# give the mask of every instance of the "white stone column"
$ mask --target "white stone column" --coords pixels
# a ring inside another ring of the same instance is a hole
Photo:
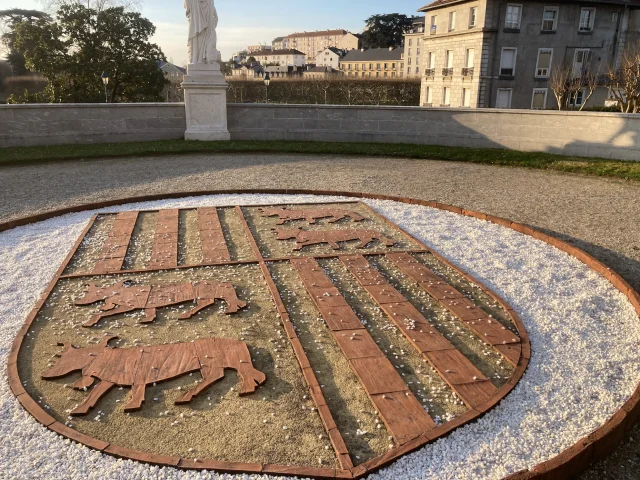
[[[186,115],[186,123],[185,140],[199,140],[203,141],[230,140],[230,136],[227,126],[227,92],[228,86],[220,69],[219,63],[212,63],[208,64],[188,64],[187,73],[182,84],[184,91]]]

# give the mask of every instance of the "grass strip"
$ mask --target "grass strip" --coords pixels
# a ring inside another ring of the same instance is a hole
[[[611,177],[629,180],[640,181],[640,162],[566,156],[539,152],[524,152],[511,150],[404,144],[275,141],[251,141],[207,142],[176,140],[162,140],[164,141],[76,145],[61,145],[37,147],[13,147],[0,149],[0,166],[66,160],[84,160],[102,158],[145,156],[155,156],[194,153],[269,153],[332,154],[451,161],[560,171],[594,176]]]

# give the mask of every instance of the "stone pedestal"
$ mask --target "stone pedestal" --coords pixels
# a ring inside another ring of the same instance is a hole
[[[199,140],[203,141],[230,140],[230,136],[227,126],[227,118],[226,97],[228,86],[217,62],[210,64],[188,64],[187,73],[182,84],[184,90],[186,114],[186,123],[185,140]]]

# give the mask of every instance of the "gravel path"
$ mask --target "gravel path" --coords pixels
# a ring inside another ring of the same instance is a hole
[[[79,161],[20,167],[3,167],[0,171],[0,221],[66,206],[107,199],[167,192],[244,188],[309,188],[360,191],[401,195],[440,201],[489,213],[532,225],[572,241],[622,274],[636,289],[640,287],[640,184],[531,170],[502,168],[470,164],[391,159],[327,156],[259,155],[190,155],[134,159]],[[636,478],[640,463],[640,431],[637,427],[623,447],[609,461],[595,467],[584,478]]]

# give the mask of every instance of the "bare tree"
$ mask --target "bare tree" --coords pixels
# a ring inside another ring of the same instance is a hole
[[[636,43],[629,46],[624,50],[620,64],[618,68],[614,65],[610,66],[606,74],[607,82],[612,96],[618,103],[621,113],[636,113],[640,112],[640,43]]]
[[[139,11],[143,4],[143,0],[38,0],[42,5],[45,11],[51,14],[55,14],[59,9],[61,7],[65,5],[79,4],[92,9],[99,11],[114,7],[123,7],[127,10]]]
[[[601,84],[600,77],[601,63],[594,69],[590,62],[587,62],[580,72],[575,72],[570,63],[565,61],[561,65],[552,69],[549,85],[554,93],[559,110],[568,110],[577,106],[577,101],[582,91],[582,100],[579,108],[579,112],[583,110],[589,100]]]
[[[569,101],[569,83],[571,79],[571,67],[567,62],[561,63],[563,64],[552,69],[549,85],[553,92],[558,106],[558,110],[566,109]]]

